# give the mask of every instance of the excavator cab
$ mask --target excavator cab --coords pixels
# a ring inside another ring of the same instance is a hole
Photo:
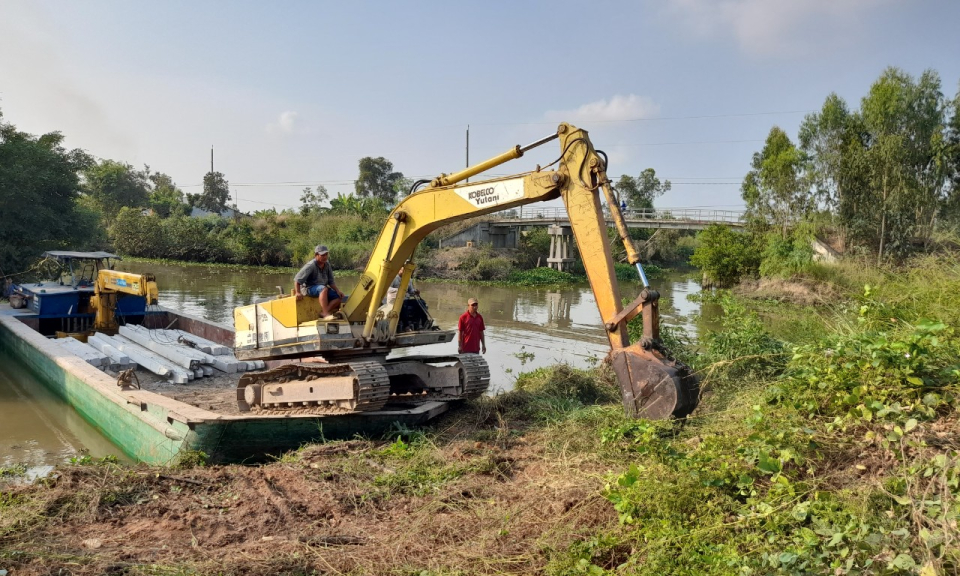
[[[250,377],[240,383],[241,409],[282,411],[288,408],[304,411],[379,409],[393,395],[416,398],[461,398],[482,395],[489,383],[489,370],[482,356],[470,354],[439,357],[406,356],[401,359],[385,359],[391,349],[453,341],[455,330],[442,330],[423,320],[406,321],[414,312],[402,298],[385,312],[380,306],[393,279],[402,272],[401,295],[415,267],[412,261],[415,249],[426,236],[443,225],[539,202],[562,199],[611,348],[608,358],[619,379],[625,411],[629,416],[656,419],[689,416],[699,401],[699,382],[688,368],[669,354],[659,337],[659,294],[649,285],[606,172],[606,155],[594,149],[586,131],[562,122],[555,133],[524,147],[516,146],[502,154],[457,173],[417,182],[410,194],[394,208],[383,227],[364,272],[337,319],[326,322],[299,310],[292,296],[239,308],[235,310],[236,352],[239,359],[299,358],[320,355],[335,364],[320,369],[316,364],[287,367],[270,374]],[[545,169],[465,184],[466,179],[523,156],[526,151],[559,139],[560,156]],[[630,264],[636,267],[643,288],[639,297],[626,307],[622,306],[607,229],[616,228]],[[643,316],[643,338],[631,344],[626,324],[635,316]],[[318,383],[326,374],[339,379],[341,395],[334,399]]]

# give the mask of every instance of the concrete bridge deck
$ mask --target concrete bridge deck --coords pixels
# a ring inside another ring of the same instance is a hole
[[[489,244],[497,248],[517,247],[521,230],[533,227],[546,226],[565,228],[569,231],[569,219],[565,207],[527,206],[492,214],[488,219],[442,240],[443,246],[457,246]],[[720,224],[742,230],[745,226],[745,211],[721,210],[706,208],[657,208],[653,209],[623,211],[625,222],[629,228],[692,230],[702,230],[713,224]],[[607,219],[608,226],[614,227],[613,219]]]
[[[656,228],[700,230],[717,223],[739,229],[745,226],[745,211],[721,210],[706,208],[654,208],[656,209],[628,210],[623,211],[625,221],[628,227],[641,228]],[[562,225],[570,221],[564,207],[545,207],[527,206],[494,214],[489,222],[493,225],[514,225],[533,226]],[[613,220],[608,218],[608,225],[613,226]]]

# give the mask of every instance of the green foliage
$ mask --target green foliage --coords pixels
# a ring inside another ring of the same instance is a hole
[[[689,262],[700,269],[709,282],[722,286],[729,286],[739,281],[741,277],[751,275],[757,272],[760,264],[757,251],[751,237],[745,234],[735,232],[723,225],[714,224],[698,234],[697,240],[698,245]]]
[[[513,267],[513,263],[508,257],[498,256],[492,248],[482,247],[468,252],[458,265],[457,269],[462,279],[478,281],[504,281],[510,277]]]
[[[722,292],[716,299],[723,309],[723,316],[721,322],[723,330],[707,333],[700,339],[704,349],[704,362],[710,364],[708,375],[722,385],[736,384],[774,377],[782,372],[788,359],[784,343],[770,335],[764,323],[755,312],[748,310],[745,305]]]
[[[787,277],[804,272],[810,268],[813,262],[812,236],[797,228],[787,238],[778,233],[771,233],[766,236],[766,245],[763,252],[759,270],[761,276],[766,277],[774,276]]]
[[[174,467],[184,469],[189,468],[206,466],[208,461],[209,457],[205,452],[197,450],[187,450],[179,452],[175,466]]]
[[[522,232],[518,241],[518,250],[515,259],[517,266],[524,269],[537,267],[538,263],[545,264],[548,256],[551,242],[549,233],[545,227],[538,227]]]
[[[0,207],[0,269],[6,274],[16,274],[29,268],[29,263],[39,257],[43,251],[55,249],[77,249],[91,231],[80,227],[76,219],[80,186],[77,173],[92,162],[82,150],[69,151],[62,147],[63,137],[58,131],[37,137],[19,131],[11,124],[4,123],[0,113]],[[88,211],[84,211],[83,224],[89,224]]]
[[[203,192],[196,200],[196,206],[214,214],[221,214],[227,207],[227,203],[230,199],[229,185],[223,173],[211,171],[204,175],[203,182]]]
[[[396,200],[399,186],[398,182],[405,182],[402,173],[393,171],[393,164],[388,160],[382,157],[364,157],[359,160],[359,173],[355,185],[355,191],[358,198],[376,198],[387,204],[393,204]]]
[[[803,152],[797,149],[783,130],[776,126],[771,129],[762,151],[753,155],[752,170],[746,175],[741,189],[743,198],[746,203],[748,215],[763,223],[772,225],[785,236],[789,225],[804,216],[812,207],[809,189],[802,180],[801,175],[805,159]]]
[[[177,187],[169,176],[156,171],[148,177],[153,188],[149,195],[149,206],[160,218],[189,215],[189,210],[184,193]]]
[[[647,168],[636,179],[627,175],[622,175],[614,187],[619,197],[626,202],[629,209],[635,210],[652,209],[654,200],[672,188],[669,179],[662,182],[657,178],[654,168]]]
[[[533,371],[520,374],[515,385],[516,390],[544,396],[574,400],[581,405],[585,405],[615,401],[619,400],[619,389],[608,380],[602,379],[597,372],[577,369],[564,364],[559,364],[554,366],[537,369]]]
[[[323,203],[327,202],[329,198],[328,192],[324,186],[318,185],[315,190],[309,187],[305,187],[302,192],[300,200],[301,201],[300,214],[304,216],[312,214],[319,214],[324,210]]]
[[[387,207],[387,203],[381,198],[377,197],[367,197],[359,195],[344,195],[341,193],[335,198],[331,199],[330,204],[330,212],[343,215],[354,215],[372,221],[383,221],[389,211]]]
[[[95,458],[87,454],[75,457],[71,457],[69,460],[70,464],[81,466],[100,466],[117,465],[119,461],[116,456],[108,455],[101,458]]]
[[[905,425],[910,419],[923,420],[934,418],[938,410],[952,401],[960,375],[960,364],[956,356],[960,341],[953,329],[940,322],[920,321],[914,325],[892,326],[886,330],[868,329],[838,336],[794,349],[785,380],[771,392],[771,398],[778,401],[788,398],[796,409],[806,413],[865,421],[889,421]],[[860,310],[861,319],[871,314],[870,305],[866,304]]]
[[[23,476],[26,472],[27,468],[25,464],[20,463],[10,466],[0,467],[0,478],[6,477],[17,476]]]
[[[83,172],[84,190],[107,220],[111,221],[123,207],[142,208],[148,205],[150,196],[148,176],[147,171],[137,171],[131,165],[110,160],[105,160],[97,164],[87,167]]]
[[[117,214],[110,229],[110,233],[116,251],[123,255],[139,256],[150,258],[156,258],[167,257],[168,252],[166,239],[160,217],[154,216],[145,216],[140,209],[124,207]]]
[[[829,95],[821,111],[807,116],[800,129],[801,147],[808,154],[807,177],[821,202],[834,217],[842,238],[875,251],[880,259],[887,255],[902,256],[911,249],[913,236],[928,240],[933,234],[939,214],[954,214],[955,196],[950,198],[948,182],[952,174],[960,174],[960,139],[957,135],[956,104],[944,101],[939,76],[929,69],[916,79],[899,69],[890,67],[884,71],[861,101],[860,110],[849,111],[845,102],[834,94]]]
[[[515,270],[510,272],[507,281],[512,284],[522,286],[551,286],[568,284],[575,281],[574,276],[568,273],[559,271],[552,268],[541,267],[528,270]]]

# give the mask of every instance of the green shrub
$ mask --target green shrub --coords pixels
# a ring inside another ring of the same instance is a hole
[[[540,267],[527,270],[515,270],[510,273],[507,279],[510,283],[522,286],[532,286],[559,285],[568,284],[577,281],[575,277],[568,273],[545,267]]]
[[[565,364],[559,364],[555,366],[540,368],[533,371],[520,374],[515,385],[516,390],[533,394],[574,400],[583,405],[619,401],[620,397],[618,388],[611,380],[603,377],[601,373],[596,370],[582,370],[571,367]]]
[[[722,330],[709,332],[700,338],[704,347],[705,361],[710,363],[710,374],[718,378],[721,383],[740,383],[746,380],[760,380],[772,378],[782,372],[788,362],[784,343],[770,334],[757,314],[749,310],[741,303],[726,294],[721,294],[717,300],[723,309],[724,314],[721,320]]]
[[[723,225],[713,224],[697,236],[697,247],[690,259],[690,263],[700,269],[708,282],[723,286],[729,286],[739,281],[742,277],[754,274],[758,271],[760,262],[755,244],[752,237],[744,233],[735,232]]]
[[[811,243],[811,237],[800,233],[784,238],[778,233],[768,234],[759,269],[760,275],[765,277],[776,276],[787,277],[804,272],[812,266],[814,253]]]

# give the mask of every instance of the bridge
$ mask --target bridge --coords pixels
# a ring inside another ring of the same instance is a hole
[[[565,207],[527,206],[491,214],[488,219],[458,233],[443,239],[441,245],[449,247],[487,244],[497,248],[514,248],[518,246],[522,229],[547,225],[551,240],[550,252],[547,260],[549,266],[564,270],[573,261],[570,242],[572,233],[568,215]],[[745,228],[745,212],[704,208],[655,208],[635,210],[622,210],[627,228],[691,230],[702,230],[716,223],[736,229]],[[608,215],[607,226],[615,227],[614,221]]]
[[[496,248],[509,248],[518,246],[519,233],[522,229],[539,226],[550,226],[552,232],[560,233],[564,227],[568,236],[570,227],[568,215],[564,207],[525,206],[520,208],[493,213],[487,219],[442,240],[444,246],[459,246],[489,244]],[[653,208],[655,209],[623,210],[626,225],[630,228],[702,230],[713,224],[720,224],[736,229],[742,229],[745,225],[745,211],[740,211],[705,208]],[[607,224],[611,227],[615,226],[613,220],[608,217]]]
[[[627,209],[622,211],[626,225],[631,228],[702,230],[713,224],[719,224],[738,229],[745,227],[745,211],[721,210],[709,208],[654,208],[636,210]],[[492,214],[488,222],[494,226],[547,226],[552,225],[569,226],[569,219],[565,207],[542,207],[529,206]],[[608,226],[614,226],[613,220],[608,217],[607,222]]]

